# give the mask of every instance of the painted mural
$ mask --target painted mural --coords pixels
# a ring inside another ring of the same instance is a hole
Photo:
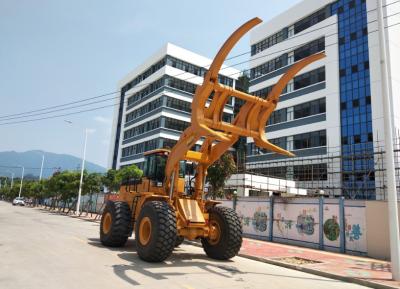
[[[333,215],[331,218],[325,221],[324,226],[323,228],[325,237],[329,240],[332,241],[338,240],[340,232],[340,229],[339,224],[337,220],[338,217]]]
[[[238,201],[237,203],[236,210],[242,223],[243,228],[243,232],[246,234],[260,236],[258,237],[267,238],[269,235],[268,224],[270,205],[269,201],[260,202],[256,201]]]
[[[257,231],[264,232],[267,230],[267,226],[268,216],[267,216],[265,211],[261,211],[261,207],[258,207],[256,211],[253,216],[252,223],[253,228]]]
[[[337,248],[340,248],[340,232],[339,209],[339,204],[337,203],[335,204],[324,204],[323,221],[324,245]]]
[[[323,220],[319,220],[319,203],[317,198],[311,202],[297,199],[284,202],[276,201],[274,205],[274,214],[272,230],[275,241],[282,242],[302,241],[305,246],[312,246],[319,244],[320,230],[319,224],[322,222],[324,245],[326,249],[333,248],[340,249],[340,236],[341,232],[339,214],[339,205],[337,200],[327,200],[323,207]],[[236,207],[236,211],[239,216],[243,226],[243,232],[248,235],[265,239],[269,237],[271,228],[269,223],[270,211],[270,204],[268,199],[263,201],[249,200],[238,200]],[[344,233],[346,250],[358,253],[366,253],[366,238],[365,207],[352,205],[345,207],[345,224]],[[226,200],[220,205],[232,208],[234,203],[230,200]]]
[[[296,227],[299,234],[313,235],[314,234],[315,220],[313,216],[308,214],[304,212],[299,215],[298,214]]]
[[[286,239],[294,241],[301,241],[314,243],[318,244],[319,238],[318,218],[319,216],[318,204],[309,203],[296,203],[295,201],[288,203],[275,203],[274,208],[274,228],[273,226],[274,237]]]
[[[346,246],[346,250],[350,250],[358,252],[366,252],[367,250],[366,234],[365,211],[365,207],[345,207],[345,230]]]

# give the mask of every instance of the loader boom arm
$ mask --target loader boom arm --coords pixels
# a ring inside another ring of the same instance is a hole
[[[268,141],[265,134],[266,123],[278,104],[279,97],[289,81],[301,70],[309,64],[325,57],[324,53],[315,54],[305,58],[294,64],[280,79],[269,94],[262,98],[238,91],[230,87],[222,85],[218,82],[218,74],[225,59],[240,38],[256,25],[263,21],[258,18],[253,18],[237,29],[225,42],[215,57],[201,85],[197,87],[192,103],[191,126],[184,131],[176,145],[172,148],[167,161],[165,171],[165,190],[171,199],[175,194],[178,180],[179,160],[189,160],[197,163],[194,199],[200,199],[203,193],[207,169],[212,164],[237,141],[240,136],[253,137],[256,146],[288,156],[294,156],[292,153],[273,144]],[[222,118],[224,106],[231,95],[246,101],[232,123],[224,122]],[[201,138],[203,142],[200,151],[191,151],[191,149]],[[207,108],[206,103],[212,93],[214,94],[210,104]]]

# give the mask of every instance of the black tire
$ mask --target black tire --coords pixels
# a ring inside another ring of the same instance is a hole
[[[179,247],[184,241],[184,237],[182,236],[177,236],[176,239],[175,243],[175,247]]]
[[[242,241],[242,226],[239,218],[236,212],[230,208],[222,207],[214,207],[209,210],[210,218],[210,222],[215,221],[217,222],[220,228],[221,232],[219,240],[216,241],[217,243],[212,244],[208,238],[202,238],[201,242],[204,250],[208,256],[214,259],[221,260],[226,260],[231,258],[237,255],[241,247]]]
[[[115,201],[117,202],[108,201],[104,209],[101,220],[100,227],[100,239],[102,244],[109,247],[120,247],[124,246],[132,231],[132,217],[129,205],[125,202]],[[104,226],[105,218],[108,213],[111,217],[111,224],[110,229],[106,232],[103,226]]]
[[[142,260],[150,262],[161,262],[170,256],[174,248],[177,235],[176,216],[174,211],[166,202],[160,201],[149,201],[143,206],[141,210],[135,226],[135,236],[138,255]],[[147,241],[141,240],[140,233],[140,227],[141,223],[144,218],[148,218],[151,224],[150,237]]]

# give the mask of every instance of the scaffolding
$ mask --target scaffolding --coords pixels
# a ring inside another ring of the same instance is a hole
[[[245,175],[250,174],[267,177],[280,179],[294,182],[297,189],[306,190],[309,195],[323,195],[333,197],[343,196],[349,199],[369,199],[386,200],[387,194],[384,157],[385,158],[384,141],[377,141],[353,144],[349,145],[343,145],[339,147],[326,147],[326,154],[315,156],[289,158],[283,157],[275,158],[269,161],[247,161],[244,165],[238,166],[237,175]],[[397,133],[394,143],[395,162],[396,172],[396,184],[398,195],[400,191],[400,135]],[[254,178],[250,186],[246,183],[247,187],[261,187],[261,184],[257,184],[259,178]],[[253,196],[260,196],[255,191]]]

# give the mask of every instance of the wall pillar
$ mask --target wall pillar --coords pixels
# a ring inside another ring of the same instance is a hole
[[[269,217],[269,237],[269,241],[272,241],[273,239],[273,233],[274,209],[274,196],[271,196],[269,199],[270,204]]]
[[[345,245],[345,217],[344,202],[345,198],[344,197],[340,197],[339,200],[339,219],[340,225],[339,223],[340,229],[340,251],[341,253],[345,253],[346,250]]]

